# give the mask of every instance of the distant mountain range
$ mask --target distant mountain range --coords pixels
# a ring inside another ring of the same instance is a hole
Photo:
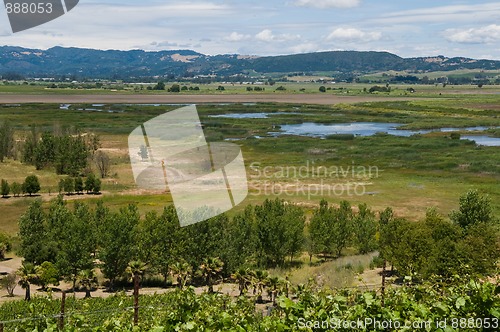
[[[500,61],[488,60],[478,60],[460,57],[448,58],[443,56],[412,58],[405,58],[386,52],[333,51],[291,55],[262,57],[235,55],[224,55],[208,56],[189,50],[149,52],[141,50],[122,51],[112,50],[107,51],[90,49],[55,47],[47,50],[29,49],[19,47],[3,46],[0,50],[0,75],[13,73],[29,77],[48,77],[75,76],[81,78],[130,78],[137,77],[215,75],[222,76],[241,74],[292,73],[336,72],[343,74],[363,74],[393,70],[415,72],[448,71],[462,69],[500,70]]]

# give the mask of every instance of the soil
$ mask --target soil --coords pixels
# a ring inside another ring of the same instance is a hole
[[[330,105],[342,103],[354,103],[380,101],[399,101],[412,100],[415,98],[384,98],[369,96],[337,96],[321,94],[273,94],[223,95],[133,95],[117,94],[115,95],[0,95],[0,103],[12,104],[21,103],[65,103],[69,104],[88,103],[101,103],[110,104],[114,103],[149,104],[171,104],[196,104],[219,103],[249,103],[270,102],[300,104],[309,104]]]

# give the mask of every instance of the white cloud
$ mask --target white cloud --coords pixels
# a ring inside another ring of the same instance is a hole
[[[444,33],[446,39],[452,42],[460,43],[483,44],[498,42],[500,41],[500,25],[493,24],[486,26],[477,28],[463,29],[447,29]]]
[[[274,40],[275,38],[271,30],[267,29],[266,29],[255,35],[256,39],[261,41],[270,42]]]
[[[247,40],[251,38],[251,36],[246,34],[241,34],[237,32],[232,32],[229,36],[225,37],[225,40],[228,41],[233,42],[237,42]]]
[[[306,53],[315,52],[319,50],[318,44],[310,42],[305,42],[307,43],[302,43],[291,47],[289,48],[290,52],[294,54],[299,53]]]
[[[281,34],[277,35],[273,34],[272,30],[269,29],[265,29],[255,35],[255,39],[259,41],[266,42],[281,42],[295,40],[300,39],[300,35],[286,34]]]
[[[327,40],[333,40],[351,42],[366,42],[380,40],[383,35],[379,32],[367,32],[354,28],[342,28],[342,27],[334,30],[328,35]]]
[[[489,3],[470,5],[455,5],[441,6],[395,12],[385,14],[378,17],[367,22],[390,23],[396,24],[401,23],[403,24],[416,23],[422,24],[427,23],[471,22],[486,21],[484,20],[497,21],[500,17],[500,5],[499,1],[494,3]]]
[[[361,0],[298,0],[293,3],[297,6],[303,7],[326,8],[351,8],[359,6]]]

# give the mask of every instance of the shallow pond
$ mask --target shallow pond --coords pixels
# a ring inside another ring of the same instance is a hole
[[[291,112],[276,112],[272,113],[233,113],[218,115],[213,115],[208,117],[215,118],[219,118],[238,119],[266,119],[270,117],[270,116],[281,115],[298,115],[301,113]]]
[[[339,124],[329,124],[307,123],[288,125],[281,126],[281,132],[269,133],[275,136],[288,135],[292,135],[324,138],[330,135],[343,134],[351,134],[357,136],[372,136],[378,133],[384,133],[395,136],[405,137],[409,137],[416,134],[425,134],[433,132],[443,132],[466,131],[472,132],[477,131],[483,131],[489,129],[488,127],[449,128],[442,128],[423,130],[414,130],[398,129],[404,124],[394,123],[355,122],[351,123]],[[485,136],[464,136],[463,139],[467,139],[475,141],[480,145],[493,146],[499,146],[500,142],[500,138],[496,138]]]

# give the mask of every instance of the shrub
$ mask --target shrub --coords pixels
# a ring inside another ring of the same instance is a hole
[[[174,84],[168,89],[168,93],[169,92],[179,93],[181,90],[181,89],[180,85],[176,84]]]
[[[6,276],[4,278],[0,279],[0,288],[4,288],[7,292],[9,297],[13,297],[14,295],[14,290],[17,284],[17,276],[15,272],[11,272]]]
[[[347,141],[356,139],[354,134],[333,134],[327,136],[326,139],[333,140],[342,140]]]
[[[5,258],[5,254],[11,250],[11,244],[10,239],[7,235],[0,233],[0,260],[6,259]]]
[[[370,94],[371,93],[378,92],[390,92],[392,88],[388,87],[374,86],[369,89]]]

